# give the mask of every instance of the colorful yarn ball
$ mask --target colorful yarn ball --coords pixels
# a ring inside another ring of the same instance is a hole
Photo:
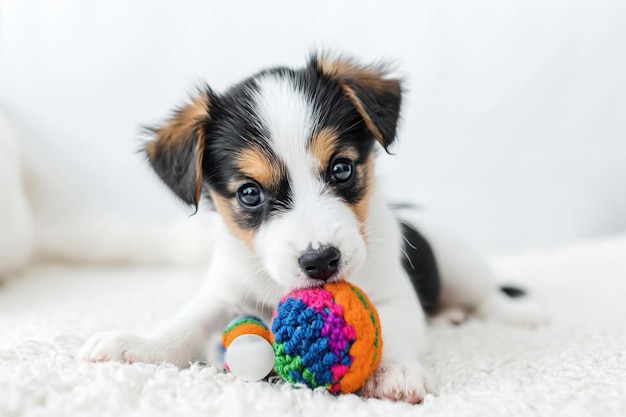
[[[272,323],[272,333],[274,350],[276,357],[274,369],[283,379],[295,384],[304,384],[312,388],[323,387],[334,393],[350,393],[360,389],[371,376],[381,360],[383,346],[379,316],[373,305],[362,290],[348,282],[329,283],[322,287],[297,290],[290,293],[279,302]]]
[[[266,377],[273,369],[275,357],[272,345],[270,341],[270,333],[268,328],[260,319],[250,316],[245,316],[232,321],[226,328],[222,335],[223,349],[223,361],[225,370],[230,372],[237,377],[245,381],[258,381]]]

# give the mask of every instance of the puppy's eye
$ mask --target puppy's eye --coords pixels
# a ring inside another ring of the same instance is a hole
[[[338,183],[345,183],[351,180],[354,174],[354,165],[352,161],[344,158],[341,158],[334,161],[331,166],[330,175],[333,182]]]
[[[240,186],[237,192],[237,198],[239,202],[244,208],[253,209],[258,207],[264,203],[266,199],[265,195],[262,189],[259,185],[254,182],[246,182]]]

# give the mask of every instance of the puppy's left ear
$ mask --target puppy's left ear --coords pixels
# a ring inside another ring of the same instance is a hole
[[[205,129],[210,119],[210,112],[215,96],[209,88],[205,87],[191,102],[177,109],[169,120],[160,126],[146,128],[154,136],[154,140],[145,143],[145,152],[152,167],[157,174],[174,193],[186,203],[197,207],[201,197],[203,177],[202,166],[205,143]]]
[[[314,56],[311,60],[310,66],[315,68],[324,75],[338,82],[343,92],[352,103],[363,119],[366,125],[380,144],[389,152],[388,148],[395,140],[401,104],[402,87],[400,80],[389,76],[388,71],[382,66],[368,66],[360,65],[349,59],[341,58],[332,58],[321,56]]]

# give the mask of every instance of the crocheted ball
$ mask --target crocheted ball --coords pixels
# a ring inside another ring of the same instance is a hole
[[[271,342],[269,329],[260,319],[250,316],[245,316],[232,321],[226,328],[222,335],[224,363],[225,370],[229,371],[238,378],[245,381],[258,381],[264,378],[272,371],[275,357]]]
[[[324,387],[333,393],[351,393],[361,388],[373,373],[381,359],[383,346],[379,316],[369,299],[361,289],[346,282],[329,283],[320,288],[301,289],[291,292],[280,301],[274,315],[272,326],[273,341],[276,358],[274,369],[285,380],[295,383],[302,383],[312,388]]]

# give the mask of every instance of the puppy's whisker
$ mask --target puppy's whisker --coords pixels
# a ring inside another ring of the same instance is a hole
[[[412,261],[412,260],[403,246],[401,249],[400,248],[402,254],[406,259],[409,263],[409,264],[412,269],[415,269],[415,267]]]

